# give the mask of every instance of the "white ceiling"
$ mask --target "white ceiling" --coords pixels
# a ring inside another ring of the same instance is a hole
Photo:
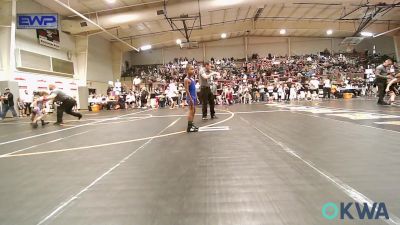
[[[288,30],[286,36],[308,36],[325,37],[327,28],[335,30],[333,36],[340,37],[351,36],[358,27],[359,19],[364,16],[367,8],[361,8],[345,18],[347,20],[337,20],[343,15],[357,8],[360,3],[366,1],[354,0],[338,0],[334,1],[328,0],[313,1],[307,0],[288,0],[284,2],[277,0],[200,0],[200,8],[203,31],[193,31],[191,40],[202,41],[209,41],[219,39],[222,32],[226,32],[230,38],[246,35],[261,36],[280,36],[279,31],[282,27]],[[173,45],[176,38],[185,39],[178,31],[172,31],[171,27],[163,15],[156,16],[156,11],[163,8],[163,0],[116,0],[115,4],[110,4],[103,0],[69,0],[70,7],[87,16],[97,22],[96,11],[101,25],[117,36],[135,45],[151,41],[153,39],[163,39],[151,44],[157,44],[161,46]],[[81,34],[97,32],[95,28],[89,27],[85,30],[76,25],[83,19],[74,16],[71,12],[52,1],[46,0],[34,0],[64,16],[63,30],[76,34]],[[369,31],[381,32],[400,25],[400,6],[375,19],[373,24],[365,29]],[[198,12],[198,6],[197,1],[169,0],[167,4],[167,15]],[[117,15],[140,15],[131,21],[117,22],[110,22]],[[259,8],[263,9],[256,23],[252,22]],[[390,4],[400,2],[391,0],[386,2]],[[103,33],[104,38],[113,39],[109,36]],[[370,0],[370,4],[381,2]],[[64,4],[69,1],[63,0]],[[198,20],[196,25],[200,25]],[[223,4],[215,4],[221,2]]]

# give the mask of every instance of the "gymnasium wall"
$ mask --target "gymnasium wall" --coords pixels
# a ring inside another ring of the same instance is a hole
[[[2,74],[5,67],[9,62],[7,57],[4,56],[7,54],[8,54],[8,49],[10,48],[9,44],[10,36],[10,29],[8,28],[0,27],[0,40],[8,40],[6,41],[0,41],[0,80],[2,80],[3,74]]]
[[[204,43],[200,43],[198,49],[180,49],[178,46],[138,53],[134,52],[125,53],[131,56],[129,58],[132,65],[158,64],[167,63],[177,57],[183,57],[194,58],[199,61],[208,60],[212,57],[217,58],[229,57],[240,58],[245,58],[246,54],[245,47],[245,37],[239,38],[235,38]],[[342,52],[346,52],[346,47],[339,45],[344,38],[313,38],[291,37],[289,42],[289,37],[247,37],[247,43],[248,49],[247,54],[250,58],[253,53],[257,53],[261,56],[266,56],[269,52],[273,55],[289,55],[316,54],[327,49],[336,53]],[[370,38],[366,39],[354,48],[359,51],[369,49],[372,54],[373,45],[375,45],[377,53],[393,55],[395,54],[394,42],[392,37],[386,37],[382,36],[374,39]]]
[[[151,50],[138,53],[134,52],[129,52],[125,54],[131,54],[131,65],[145,65],[158,64],[162,64],[163,62],[162,49],[153,49]]]
[[[109,41],[100,36],[95,35],[89,37],[88,43],[89,43],[88,49],[87,68],[87,84],[88,88],[96,89],[97,94],[105,94],[108,86],[108,81],[114,81],[113,74],[112,66],[113,64],[111,50],[112,47]]]
[[[88,55],[87,64],[87,80],[90,81],[102,82],[107,84],[109,81],[113,81],[112,61],[111,48],[111,43],[105,39],[100,36],[95,35],[89,37]]]
[[[248,52],[250,55],[254,53],[256,53],[260,55],[261,56],[266,56],[266,54],[270,53],[273,55],[284,55],[288,54],[288,48],[289,50],[288,42],[288,38],[276,37],[267,38],[263,37],[249,37],[248,40]]]
[[[387,36],[380,36],[376,38],[368,38],[363,40],[360,44],[356,46],[356,50],[364,52],[362,51],[368,50],[370,54],[371,53],[373,52],[373,47],[375,44],[375,48],[377,53],[386,54],[390,56],[394,56],[396,54],[395,49],[394,41],[393,37]]]
[[[75,40],[73,36],[60,31],[60,49],[51,48],[39,44],[38,39],[36,34],[36,30],[32,29],[16,29],[16,48],[40,54],[57,58],[65,60],[68,60],[67,52],[75,53]],[[33,1],[29,0],[21,0],[17,2],[17,13],[55,13],[47,8]],[[74,56],[70,59],[75,63],[75,58]]]
[[[175,47],[172,47],[168,48],[164,48],[164,57],[165,63],[167,63],[171,61],[173,61],[174,58],[179,57],[185,57],[198,59],[202,59],[203,57],[203,48],[201,47],[197,49],[182,49]]]
[[[224,40],[209,42],[205,43],[206,51],[206,61],[210,60],[213,57],[217,59],[228,57],[241,58],[245,58],[245,51],[244,38],[231,38],[233,39],[228,39]]]
[[[60,49],[56,49],[40,45],[37,37],[36,30],[32,29],[16,29],[15,45],[16,49],[23,50],[34,53],[73,62],[75,67],[74,70],[76,74],[77,69],[76,67],[75,46],[75,38],[72,36],[60,31]],[[19,91],[20,93],[26,90],[30,92],[37,90],[48,90],[48,85],[52,83],[57,85],[61,89],[71,96],[76,97],[78,96],[77,81],[72,77],[59,76],[52,74],[52,75],[45,72],[31,72],[16,70],[13,74],[13,80],[18,83]],[[31,0],[19,0],[17,3],[17,13],[54,13],[53,11]],[[68,51],[72,57],[68,60]],[[31,64],[40,63],[32,61]]]

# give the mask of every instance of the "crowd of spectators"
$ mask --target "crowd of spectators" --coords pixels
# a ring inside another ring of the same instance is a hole
[[[354,96],[376,96],[377,90],[374,84],[374,68],[378,65],[365,63],[365,59],[358,55],[348,55],[338,54],[333,56],[321,54],[319,55],[309,55],[286,57],[274,57],[270,55],[266,57],[260,57],[254,54],[249,60],[228,58],[217,59],[211,58],[212,71],[218,72],[216,76],[212,77],[210,85],[211,91],[214,95],[216,104],[224,104],[229,105],[237,103],[250,104],[257,102],[269,102],[314,101],[322,99],[342,98],[345,92],[350,92]],[[165,65],[152,65],[132,66],[126,69],[125,74],[130,74],[131,80],[118,88],[110,86],[106,94],[91,94],[88,99],[90,111],[92,106],[97,105],[101,108],[109,110],[153,107],[168,108],[182,107],[186,106],[186,95],[183,83],[185,76],[185,69],[187,64],[192,64],[195,69],[196,87],[198,98],[197,104],[201,104],[201,95],[198,77],[204,68],[202,62],[186,58],[176,58]],[[30,115],[33,95],[25,91],[17,100],[16,108],[21,116]],[[4,117],[9,108],[15,116],[11,92],[2,96],[2,107],[0,118]],[[52,110],[47,105],[46,109]]]
[[[211,88],[216,100],[216,104],[230,104],[239,103],[250,104],[256,102],[263,102],[303,100],[318,100],[324,98],[341,98],[343,93],[350,92],[355,96],[370,95],[375,93],[372,83],[373,79],[365,73],[367,68],[359,55],[346,55],[339,54],[334,56],[328,55],[309,55],[286,57],[274,57],[270,55],[266,57],[260,57],[254,54],[248,61],[231,58],[214,59],[210,60],[214,71],[218,72],[218,76],[213,77]],[[182,58],[177,58],[165,65],[146,65],[130,67],[127,71],[132,75],[132,86],[124,86],[124,90],[117,96],[113,95],[92,97],[92,102],[101,103],[108,109],[138,107],[163,107],[168,106],[172,108],[185,105],[185,91],[183,87],[183,81],[185,77],[185,69],[187,64],[192,64],[195,68],[196,78],[203,68],[202,63],[194,59]],[[370,65],[372,69],[376,65]],[[202,95],[199,90],[198,95]]]

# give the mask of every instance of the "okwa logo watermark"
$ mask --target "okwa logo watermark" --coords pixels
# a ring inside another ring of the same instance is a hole
[[[350,202],[348,203],[341,202],[339,205],[332,202],[327,202],[329,203],[324,204],[322,208],[322,216],[328,220],[332,220],[339,217],[339,219],[343,220],[348,219],[352,220],[355,219],[366,220],[389,219],[389,215],[385,203],[373,203],[372,205],[367,203]]]

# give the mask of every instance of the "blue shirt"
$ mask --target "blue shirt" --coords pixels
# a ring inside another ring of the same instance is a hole
[[[197,99],[196,84],[193,78],[187,78],[190,79],[191,82],[189,86],[189,91],[192,98],[193,99]]]

